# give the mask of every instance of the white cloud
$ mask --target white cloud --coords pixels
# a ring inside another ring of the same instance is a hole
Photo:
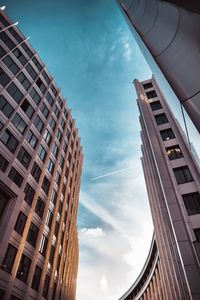
[[[100,228],[82,228],[80,231],[80,235],[81,233],[94,238],[97,238],[104,235],[104,233],[102,229]]]

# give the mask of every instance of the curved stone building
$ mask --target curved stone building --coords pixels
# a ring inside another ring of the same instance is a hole
[[[182,0],[118,0],[139,46],[141,49],[154,74],[158,74],[161,71],[167,80],[199,132],[200,132],[200,84],[199,80],[200,76],[200,57],[199,53],[200,43],[200,6],[199,1],[191,0],[190,1]]]
[[[78,264],[78,244],[76,223],[82,164],[82,152],[77,128],[65,101],[52,77],[36,52],[31,46],[23,35],[1,9],[0,14],[0,148],[0,300],[44,299],[55,300],[75,300],[77,268]]]

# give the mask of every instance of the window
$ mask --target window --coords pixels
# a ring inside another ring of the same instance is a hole
[[[58,185],[59,186],[61,179],[61,174],[57,171],[55,178],[55,181]]]
[[[6,252],[2,263],[1,268],[2,269],[7,272],[10,273],[11,273],[14,262],[16,256],[17,250],[13,245],[9,244]]]
[[[161,137],[163,141],[167,141],[168,140],[176,138],[175,137],[175,136],[171,128],[168,129],[160,131]]]
[[[35,88],[32,88],[30,92],[30,95],[34,102],[38,105],[41,99],[39,95],[36,91]]]
[[[18,48],[16,48],[13,52],[16,57],[22,65],[25,65],[27,62],[27,60]]]
[[[59,228],[59,224],[58,221],[56,221],[54,233],[54,234],[57,238]]]
[[[63,104],[63,103],[60,97],[58,98],[58,102],[61,108],[62,108]]]
[[[62,136],[61,130],[59,129],[58,128],[57,135],[56,136],[59,142],[61,142]]]
[[[40,112],[41,111],[45,118],[47,118],[49,114],[49,110],[48,109],[44,103],[43,102],[40,108]]]
[[[11,72],[15,75],[17,72],[18,74],[19,69],[20,69],[17,65],[9,55],[7,55],[3,60],[4,63]]]
[[[52,83],[51,87],[50,87],[55,97],[57,95],[57,91],[53,84]]]
[[[4,126],[4,125],[0,120],[0,132],[1,130]]]
[[[36,57],[35,57],[32,59],[35,65],[40,72],[42,69],[42,67],[38,60],[37,61]]]
[[[49,228],[51,228],[53,217],[53,213],[49,210],[48,210],[46,218],[45,223]]]
[[[12,122],[14,125],[18,130],[22,135],[26,129],[27,125],[26,124],[23,120],[18,113],[16,113],[12,120]]]
[[[19,104],[23,96],[22,92],[18,89],[16,85],[12,82],[7,88],[6,91],[7,89],[7,91],[10,95],[16,102],[17,103]]]
[[[157,101],[150,103],[150,104],[152,111],[158,110],[162,108],[162,106],[160,102],[161,101]]]
[[[41,79],[42,78],[38,78],[36,82],[36,84],[43,94],[45,92],[46,88],[44,84]]]
[[[37,74],[33,67],[32,67],[30,63],[25,67],[26,70],[33,80],[37,77]]]
[[[68,142],[64,141],[63,148],[63,149],[66,154],[68,147]]]
[[[26,139],[30,145],[34,148],[35,148],[37,144],[37,140],[38,141],[36,137],[31,130],[29,130],[26,136]]]
[[[6,73],[0,68],[0,84],[4,87],[7,85],[10,80],[10,79]]]
[[[195,230],[194,228],[194,232],[197,242],[200,242],[200,228],[196,228]]]
[[[175,177],[176,177],[177,184],[182,184],[193,181],[193,179],[190,171],[188,167],[186,166],[182,166],[184,167],[181,167],[173,169]]]
[[[15,47],[15,45],[5,32],[1,32],[0,35],[0,40],[2,40],[7,47],[11,50]]]
[[[47,168],[51,174],[53,174],[54,168],[55,166],[52,160],[50,159],[49,159]]]
[[[45,257],[46,252],[48,243],[48,238],[44,235],[42,235],[42,236],[39,249],[40,254],[41,254]]]
[[[17,158],[26,169],[27,169],[31,160],[31,155],[28,153],[24,147],[21,147],[21,148],[18,154]]]
[[[25,113],[29,119],[31,119],[33,115],[34,111],[33,107],[31,106],[27,99],[24,99],[24,100],[21,105],[21,108]]]
[[[31,187],[29,183],[27,183],[24,190],[25,195],[24,200],[31,206],[35,193],[34,189]]]
[[[59,163],[60,167],[63,168],[65,160],[64,156],[62,155],[61,155]]]
[[[22,255],[18,269],[16,276],[16,278],[17,278],[22,281],[25,282],[27,281],[27,279],[31,263],[31,259],[30,259],[26,256],[23,254]]]
[[[64,110],[64,114],[67,119],[68,117],[68,113],[66,107]]]
[[[35,205],[35,211],[37,215],[41,218],[43,217],[43,215],[45,204],[40,197],[37,199],[36,207]]]
[[[47,83],[48,85],[50,83],[50,79],[45,71],[43,69],[42,74],[43,77]]]
[[[182,152],[179,146],[177,145],[175,146],[174,146],[166,148],[166,152],[168,156],[169,160],[173,160],[175,159],[182,158],[183,156]]]
[[[69,140],[70,135],[70,131],[71,130],[67,129],[66,134],[67,139]]]
[[[144,89],[148,89],[153,87],[152,83],[151,82],[143,84]]]
[[[26,77],[22,71],[17,77],[18,80],[24,88],[24,89],[28,90],[31,84],[30,83],[30,82]]]
[[[167,117],[165,113],[161,113],[163,114],[156,115],[155,118],[157,125],[161,125],[167,123],[168,123],[168,121]]]
[[[0,154],[0,170],[4,172],[5,172],[9,163],[4,157],[4,156]]]
[[[52,193],[51,200],[54,205],[56,202],[57,197],[57,193],[55,189],[54,188]]]
[[[55,252],[55,248],[52,244],[51,249],[49,259],[50,264],[53,265],[54,256]]]
[[[55,157],[56,158],[57,158],[59,150],[59,148],[55,142],[54,142],[52,146],[52,152]]]
[[[57,108],[57,104],[56,106],[55,104],[54,113],[58,119],[60,112],[60,111],[58,107]]]
[[[8,29],[9,31],[13,36],[18,43],[21,43],[23,39],[19,36],[13,27],[12,27]]]
[[[27,45],[26,43],[22,43],[21,45],[24,50],[26,53],[26,55],[27,53],[30,58],[33,56],[33,53]]]
[[[14,229],[16,232],[22,236],[24,229],[27,219],[27,217],[24,213],[20,211],[20,212],[17,219]]]
[[[23,176],[13,167],[12,167],[8,175],[9,178],[19,187],[21,187],[21,185],[23,181]]]
[[[46,96],[46,99],[50,106],[52,106],[54,101],[52,97],[49,92],[48,92]]]
[[[13,108],[1,94],[0,96],[0,110],[9,118],[14,110]]]
[[[35,118],[33,123],[36,128],[38,131],[39,132],[41,133],[43,129],[44,125],[44,124],[40,117],[39,116],[38,114]]]
[[[66,124],[65,123],[64,118],[62,118],[60,123],[62,128],[63,129],[64,129]]]
[[[197,192],[192,193],[183,195],[182,195],[185,206],[188,213],[188,215],[190,215],[199,214],[200,212],[200,194]]]
[[[56,122],[52,116],[51,117],[49,121],[49,124],[52,130],[54,131],[56,126]]]
[[[38,183],[41,174],[41,170],[39,166],[34,162],[31,172],[31,174]]]
[[[40,282],[41,275],[42,273],[42,269],[38,266],[36,264],[36,266],[33,278],[32,285],[31,287],[35,290],[38,291],[39,286]]]
[[[146,92],[147,98],[149,99],[157,97],[157,95],[155,91],[156,90],[151,90],[153,91]]]
[[[51,136],[50,132],[46,129],[43,137],[44,140],[48,146],[50,145],[52,137]]]
[[[6,53],[6,52],[0,45],[0,58],[2,58]]]
[[[38,151],[38,155],[43,162],[45,162],[46,157],[47,153],[42,145],[40,145]]]
[[[39,230],[37,226],[33,223],[31,222],[27,237],[27,241],[33,246],[35,246]]]
[[[42,296],[47,299],[49,287],[50,281],[50,277],[47,275],[46,274],[45,281],[43,291]]]
[[[48,193],[50,185],[50,183],[46,176],[45,176],[43,180],[42,187],[43,190],[47,193]]]

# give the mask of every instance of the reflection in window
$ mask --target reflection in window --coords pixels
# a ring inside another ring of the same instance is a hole
[[[182,184],[193,181],[193,179],[190,171],[188,167],[186,166],[182,166],[184,167],[181,167],[173,169],[174,173],[177,183],[178,184]]]
[[[175,159],[182,158],[183,156],[182,152],[179,146],[177,145],[175,146],[174,146],[166,148],[166,152],[168,156],[169,160],[173,160]]]

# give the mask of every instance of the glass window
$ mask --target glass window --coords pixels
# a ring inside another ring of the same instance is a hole
[[[49,124],[52,130],[54,131],[56,126],[56,122],[52,116],[51,115],[49,122]]]
[[[16,278],[17,278],[22,281],[25,282],[27,281],[27,279],[31,263],[31,259],[30,259],[26,256],[23,254],[22,255],[18,269],[16,276]]]
[[[59,163],[60,167],[63,168],[65,160],[64,156],[62,155],[61,155]]]
[[[15,75],[17,72],[18,74],[19,69],[20,69],[17,65],[9,55],[7,55],[3,60],[4,63],[11,72]]]
[[[64,114],[67,119],[68,117],[68,113],[66,107],[64,110]]]
[[[22,71],[17,77],[18,80],[25,89],[28,90],[31,84],[30,82],[26,77]]]
[[[143,84],[144,89],[148,89],[153,87],[152,83],[151,82]]]
[[[185,206],[188,213],[188,215],[192,215],[199,214],[200,212],[200,194],[197,192],[192,193],[183,195],[182,195]]]
[[[62,118],[61,120],[61,124],[60,122],[62,129],[64,129],[66,124],[65,123],[64,118]]]
[[[0,84],[4,87],[9,83],[10,79],[8,75],[0,68]]]
[[[196,228],[195,227],[194,232],[197,242],[200,242],[200,228]]]
[[[26,136],[26,139],[30,145],[34,148],[35,148],[37,144],[37,140],[38,141],[36,137],[31,130],[29,130]]]
[[[0,40],[2,40],[7,47],[11,50],[15,47],[15,44],[13,42],[8,36],[5,32],[0,32]]]
[[[42,235],[42,236],[39,249],[40,254],[41,254],[45,257],[46,252],[48,243],[48,238],[44,235]]]
[[[4,157],[4,156],[0,154],[0,170],[4,172],[5,172],[9,163]]]
[[[49,210],[48,210],[46,218],[45,223],[49,228],[51,228],[53,217],[53,213]]]
[[[38,183],[41,174],[41,170],[39,166],[34,162],[31,172],[31,174]]]
[[[146,92],[147,98],[149,99],[157,97],[157,95],[155,91],[156,90],[151,90],[153,91]]]
[[[43,217],[43,215],[45,204],[40,197],[37,199],[36,207],[35,205],[35,211],[37,215],[41,218]]]
[[[39,132],[41,133],[43,129],[44,125],[44,124],[40,117],[39,116],[38,114],[35,118],[33,123],[36,128],[38,131]]]
[[[41,275],[42,273],[42,269],[38,266],[36,264],[36,266],[33,278],[32,285],[31,287],[35,290],[38,291],[39,286],[40,282]]]
[[[23,234],[24,228],[27,220],[27,216],[22,212],[20,210],[20,212],[17,219],[14,229],[16,232],[22,236]]]
[[[45,71],[43,69],[42,74],[43,77],[47,83],[48,85],[50,83],[50,79]]]
[[[33,56],[33,53],[30,49],[26,43],[22,43],[21,45],[24,50],[26,53],[26,55],[27,53],[30,58]]]
[[[43,137],[44,140],[48,146],[50,145],[52,138],[52,137],[49,131],[47,130],[49,129],[46,129]]]
[[[182,166],[184,167],[181,167],[173,169],[175,177],[176,177],[177,184],[182,184],[193,181],[193,179],[190,171],[188,167],[186,166]]]
[[[46,96],[46,99],[50,106],[52,106],[54,101],[52,97],[49,92],[48,92]]]
[[[14,110],[13,108],[1,94],[0,96],[0,110],[9,118]]]
[[[50,264],[53,265],[54,256],[55,252],[55,248],[52,244],[51,249],[49,259]]]
[[[63,148],[63,149],[66,154],[68,147],[68,142],[64,141]]]
[[[6,52],[0,45],[0,58],[2,58],[6,53]]]
[[[62,108],[63,104],[63,103],[60,97],[58,98],[58,102],[61,108]]]
[[[47,153],[42,145],[40,145],[38,151],[38,155],[43,162],[45,162],[46,157]]]
[[[31,156],[28,152],[24,147],[23,147],[22,146],[18,154],[17,158],[26,169],[27,169],[31,160]]]
[[[18,43],[21,43],[23,40],[18,34],[13,27],[12,27],[8,29],[9,31],[13,36]]]
[[[47,195],[49,190],[50,184],[50,183],[46,176],[45,176],[43,180],[42,187],[42,188],[46,193]]]
[[[152,111],[158,110],[162,108],[162,106],[160,102],[161,101],[157,101],[150,103],[150,104]]]
[[[25,67],[26,70],[33,80],[35,80],[35,79],[37,76],[37,74],[33,67],[32,67],[30,63],[26,65],[28,66]]]
[[[57,135],[56,136],[59,142],[61,142],[62,136],[61,130],[59,128],[57,131]]]
[[[58,185],[59,186],[61,179],[61,174],[57,171],[55,178],[55,181]]]
[[[30,92],[30,95],[34,102],[38,105],[41,99],[39,95],[35,89],[36,88],[32,88]]]
[[[175,136],[171,128],[168,129],[160,131],[161,137],[163,141],[167,141],[168,140],[176,138],[175,137]]]
[[[1,138],[1,140],[6,147],[13,153],[14,153],[17,147],[19,142],[18,141],[12,134],[8,129],[6,129]]]
[[[11,273],[14,262],[16,256],[17,250],[13,245],[9,244],[6,252],[2,263],[1,268],[2,269],[7,272],[10,273]]]
[[[165,113],[161,113],[163,114],[156,115],[155,118],[157,125],[161,125],[167,123],[168,123],[168,121],[167,117]]]
[[[52,160],[51,161],[51,157],[48,162],[48,164],[47,168],[51,174],[53,174],[54,168],[55,166]]]
[[[168,156],[169,160],[173,160],[175,159],[182,158],[183,156],[182,152],[179,146],[177,145],[175,146],[174,146],[166,148],[166,152]]]
[[[22,92],[18,89],[16,85],[12,82],[7,88],[6,91],[7,89],[7,91],[10,95],[16,102],[17,103],[19,104],[23,96]]]
[[[9,178],[19,187],[21,187],[21,185],[23,181],[23,176],[13,167],[12,167],[8,175]]]
[[[55,104],[54,113],[58,119],[60,112],[60,111],[58,107],[57,108],[57,104],[56,106]]]
[[[33,59],[32,59],[35,65],[40,72],[42,70],[42,66],[41,65],[35,56]]]
[[[47,118],[49,114],[49,110],[48,109],[44,103],[43,102],[40,108],[40,112],[41,111],[45,118]]]
[[[31,105],[28,101],[29,100],[25,99],[24,100],[21,105],[21,108],[25,113],[29,119],[31,119],[33,115],[34,111],[33,107]]]
[[[27,237],[27,241],[33,246],[34,246],[34,248],[36,243],[39,230],[37,226],[33,223],[31,222]]]
[[[52,91],[55,96],[57,95],[57,91],[53,84],[52,84],[50,88],[51,88]]]
[[[47,299],[49,287],[50,281],[50,277],[47,275],[46,274],[45,281],[43,291],[43,292],[42,296]]]
[[[43,94],[45,92],[46,88],[40,77],[39,77],[36,82],[36,84]]]
[[[0,22],[6,27],[10,25],[9,22],[5,19],[3,15],[0,15]]]
[[[13,49],[13,52],[16,57],[22,65],[25,65],[27,62],[27,60],[18,48],[17,47],[14,51]]]
[[[57,195],[58,195],[55,189],[53,189],[51,199],[52,203],[55,204],[57,199]]]
[[[23,120],[18,113],[16,113],[12,120],[12,122],[14,125],[18,130],[22,135],[26,129],[27,125],[26,124]]]
[[[58,221],[56,221],[54,233],[54,234],[57,238],[59,228],[59,224]]]
[[[35,193],[34,189],[31,187],[29,183],[27,183],[24,190],[25,195],[24,200],[31,206]]]
[[[55,142],[54,142],[52,146],[52,152],[55,157],[56,158],[57,158],[59,150],[59,148]]]

